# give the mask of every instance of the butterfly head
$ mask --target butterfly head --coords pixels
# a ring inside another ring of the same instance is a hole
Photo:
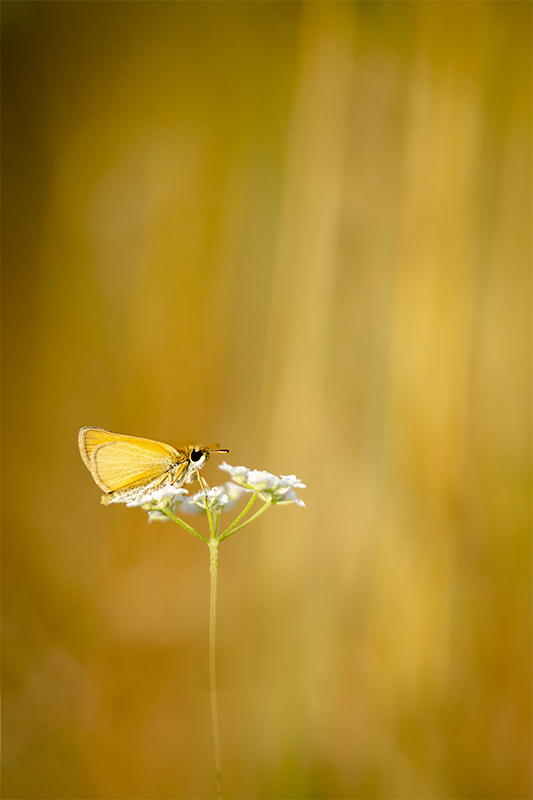
[[[187,473],[188,473],[187,482],[189,482],[195,475],[206,463],[211,453],[227,453],[230,451],[226,449],[219,449],[218,444],[206,446],[200,445],[191,445],[188,449],[187,457],[189,463]]]

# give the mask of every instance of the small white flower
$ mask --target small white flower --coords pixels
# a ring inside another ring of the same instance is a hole
[[[290,475],[286,476],[282,475],[281,478],[285,483],[287,485],[293,488],[306,488],[306,485],[302,482],[294,475]]]
[[[177,498],[184,494],[188,494],[187,490],[181,488],[177,488],[171,485],[166,485],[161,488],[149,491],[139,495],[125,504],[130,507],[141,506],[147,510],[151,510],[162,504],[169,505],[175,502]]]
[[[254,491],[266,489],[274,485],[280,479],[271,473],[254,469],[252,470],[242,466],[233,467],[223,461],[219,468],[230,473],[233,481],[243,487]]]
[[[284,504],[295,503],[300,506],[305,507],[306,505],[304,501],[296,495],[293,489],[289,488],[280,488],[275,494],[272,498],[272,502],[273,502],[279,505]]]
[[[269,472],[257,470],[251,470],[243,466],[232,467],[224,461],[219,468],[230,473],[232,480],[240,486],[258,493],[264,499],[276,504],[290,503],[294,502],[301,506],[306,505],[294,492],[294,487],[307,488],[295,475],[283,476],[279,477]]]
[[[207,491],[207,504],[210,510],[215,513],[219,513],[222,511],[229,510],[246,490],[232,482],[228,482],[220,486],[213,487]],[[180,505],[180,511],[184,513],[206,513],[206,492],[201,491],[190,497],[184,500]]]

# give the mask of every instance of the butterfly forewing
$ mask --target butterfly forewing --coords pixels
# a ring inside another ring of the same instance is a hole
[[[170,453],[174,456],[177,452],[175,448],[169,445],[153,440],[139,437],[135,437],[112,432],[102,428],[89,427],[85,427],[80,430],[78,439],[80,451],[83,459],[87,466],[89,466],[91,455],[95,448],[99,445],[126,441],[143,449],[155,452],[165,452]]]
[[[98,485],[106,492],[113,492],[127,487],[140,486],[150,483],[160,475],[163,477],[172,467],[186,461],[185,452],[181,452],[166,444],[147,439],[122,435],[96,428],[85,428],[80,431],[79,444],[82,457]]]

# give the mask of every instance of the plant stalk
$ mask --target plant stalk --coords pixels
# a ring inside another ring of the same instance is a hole
[[[216,621],[218,578],[218,542],[215,538],[208,541],[210,552],[210,621],[209,654],[210,689],[213,733],[217,791],[218,800],[223,800],[221,756],[218,710],[218,703],[216,683]]]

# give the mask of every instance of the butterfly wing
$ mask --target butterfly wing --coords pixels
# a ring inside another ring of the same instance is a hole
[[[82,428],[79,435],[79,445],[82,458],[97,484],[107,493],[144,486],[153,482],[158,476],[162,476],[172,468],[182,464],[186,468],[186,453],[179,451],[167,444],[148,439],[123,435],[96,428]]]

